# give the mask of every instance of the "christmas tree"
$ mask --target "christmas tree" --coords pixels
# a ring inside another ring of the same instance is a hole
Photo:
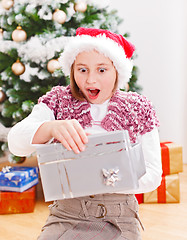
[[[114,32],[118,33],[117,27],[123,21],[117,15],[117,10],[108,10],[104,0],[101,6],[96,1],[92,0],[36,0],[2,0],[0,3],[0,131],[0,154],[3,154],[7,149],[6,137],[9,130],[13,125],[27,116],[31,111],[33,107],[37,102],[38,98],[44,94],[56,85],[67,85],[69,81],[63,74],[59,67],[58,58],[69,38],[75,35],[77,27],[93,27],[97,28],[108,29]],[[128,84],[129,90],[138,92],[141,88],[137,83],[137,67],[134,67],[131,80]],[[21,159],[11,155],[11,161],[18,161]],[[128,33],[124,33],[124,37],[128,37]]]

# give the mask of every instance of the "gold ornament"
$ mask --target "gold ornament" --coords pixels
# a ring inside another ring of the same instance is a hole
[[[0,40],[4,39],[3,38],[3,29],[0,29]]]
[[[74,10],[80,12],[84,13],[87,9],[87,5],[86,2],[82,1],[77,1],[79,2],[75,3],[74,8]]]
[[[23,30],[21,26],[18,26],[12,33],[12,38],[15,42],[19,42],[24,41],[27,39],[27,35],[25,31]]]
[[[6,95],[0,86],[0,103],[1,103],[5,100],[6,96]]]
[[[2,0],[1,3],[2,7],[7,10],[8,10],[14,5],[14,1],[12,0]]]
[[[61,10],[57,9],[56,9],[52,16],[52,19],[57,22],[61,24],[65,23],[66,19],[66,17],[67,17],[65,12]]]
[[[19,61],[19,59],[14,63],[13,64],[11,68],[13,73],[18,76],[24,73],[25,72],[25,68],[24,64]]]
[[[47,70],[51,73],[52,73],[56,70],[61,68],[59,67],[61,67],[59,62],[58,59],[53,59],[49,61],[47,65]]]
[[[129,89],[129,84],[127,82],[125,85],[125,89],[128,93]]]

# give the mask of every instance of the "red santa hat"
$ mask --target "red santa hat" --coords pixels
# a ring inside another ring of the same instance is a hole
[[[64,50],[59,59],[63,71],[65,75],[70,75],[71,67],[76,58],[77,55],[82,52],[85,51],[95,50],[107,57],[112,61],[118,73],[118,88],[124,88],[125,84],[128,82],[132,72],[133,63],[131,58],[135,49],[134,45],[128,41],[121,35],[113,33],[107,30],[90,28],[85,28],[79,27],[76,32],[76,36],[71,38],[67,45],[65,46]]]

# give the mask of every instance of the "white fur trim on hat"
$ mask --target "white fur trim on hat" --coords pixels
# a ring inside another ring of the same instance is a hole
[[[118,88],[124,88],[125,84],[129,81],[132,72],[133,62],[132,60],[127,58],[125,54],[124,49],[117,43],[109,38],[105,37],[107,36],[103,34],[95,37],[94,37],[87,35],[82,35],[74,37],[71,38],[65,47],[64,50],[59,59],[60,64],[65,75],[68,76],[70,75],[71,67],[75,60],[77,55],[82,52],[85,51],[95,50],[107,57],[112,61],[118,73]]]

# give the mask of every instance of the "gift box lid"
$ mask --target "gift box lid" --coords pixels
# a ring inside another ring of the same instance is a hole
[[[5,191],[0,192],[0,203],[1,201],[10,200],[16,200],[14,199],[18,200],[29,199],[33,199],[35,198],[36,186],[34,186],[32,187],[27,190],[23,192],[3,192]]]
[[[22,167],[14,166],[16,167],[5,166],[0,173],[0,190],[3,191],[16,191],[20,192],[24,191],[38,183],[38,167]]]
[[[160,144],[161,148],[162,164],[163,175],[167,176],[165,175],[175,174],[183,171],[183,161],[182,150],[182,146],[172,142],[161,142]]]
[[[38,177],[38,168],[36,167],[20,167],[14,166],[16,167],[9,167],[7,171],[6,168],[8,167],[3,168],[1,172],[0,173],[0,181],[2,180],[13,181],[17,181],[15,180],[22,181],[27,180],[29,178],[33,178]]]

